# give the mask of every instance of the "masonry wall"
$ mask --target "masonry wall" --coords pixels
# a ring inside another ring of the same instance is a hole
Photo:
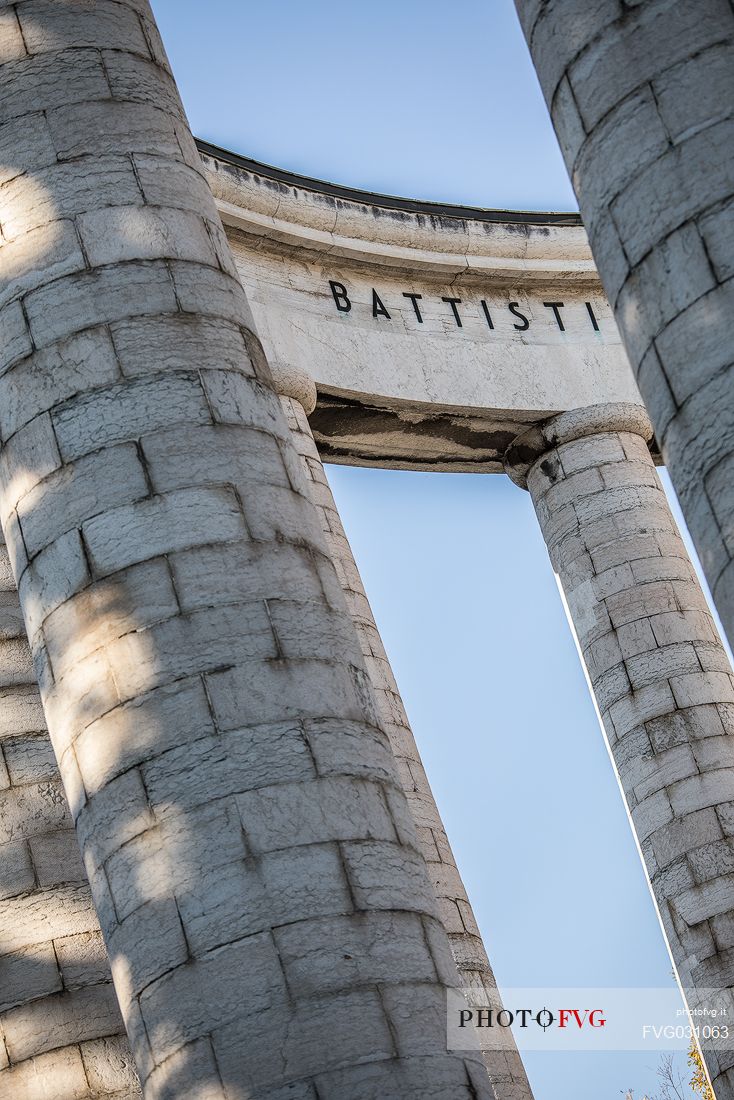
[[[457,978],[385,733],[379,725],[364,664],[214,206],[147,3],[142,0],[22,0],[1,7],[0,129],[2,230],[0,308],[0,509],[50,733],[110,957],[115,987],[146,1098],[224,1097],[226,1090],[296,1098],[489,1096],[482,1060],[445,1052],[444,993]],[[420,1003],[420,1030],[409,1009]]]
[[[632,366],[729,638],[734,638],[734,493],[734,361],[731,336],[734,301],[734,157],[734,11],[729,0],[647,0],[516,0],[516,5],[572,181],[600,275],[617,320]]]

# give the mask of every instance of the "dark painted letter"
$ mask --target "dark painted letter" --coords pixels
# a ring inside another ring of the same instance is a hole
[[[450,304],[456,323],[457,327],[463,327],[461,319],[456,305],[461,303],[462,299],[449,297],[442,297],[442,301]]]
[[[564,307],[564,302],[543,302],[544,307],[552,309],[560,331],[566,331],[560,314],[560,309]]]
[[[348,313],[351,309],[351,302],[347,294],[346,287],[341,283],[335,281],[329,280],[329,284],[333,295],[336,307],[338,311]]]
[[[375,289],[373,287],[372,294],[372,313],[373,317],[383,316],[390,320],[391,317],[378,295]]]
[[[523,322],[522,324],[513,324],[514,328],[519,331],[524,331],[528,329],[530,325],[528,318],[517,309],[519,303],[515,302],[509,302],[508,307],[511,313]]]
[[[480,302],[483,312],[489,328],[493,331],[494,326],[486,301],[482,299]]]
[[[418,322],[423,324],[423,319],[417,303],[418,300],[423,299],[421,294],[403,292],[403,296],[411,300]]]

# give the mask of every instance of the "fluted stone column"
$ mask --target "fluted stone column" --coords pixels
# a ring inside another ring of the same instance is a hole
[[[273,368],[274,384],[303,465],[327,545],[354,624],[375,696],[382,727],[387,731],[394,756],[397,761],[401,785],[416,826],[419,848],[424,858],[463,986],[487,992],[488,1003],[500,1003],[496,984],[479,929],[443,825],[385,649],[380,636],[307,419],[316,406],[317,394],[313,380],[304,372],[279,365]],[[494,1038],[502,1038],[504,1048],[485,1052],[485,1062],[498,1100],[532,1100],[532,1092],[510,1030],[502,1028]]]
[[[111,1096],[123,1100],[141,1095],[114,989],[107,956],[45,723],[19,603],[6,548],[0,544],[0,1095],[20,1099],[43,1096],[79,1100]]]
[[[52,740],[112,964],[113,978],[146,1097],[205,1100],[244,1095],[257,1100],[351,1100],[489,1096],[481,1059],[445,1050],[445,989],[458,980],[386,736],[381,730],[364,663],[221,227],[146,0],[20,0],[0,6],[0,219],[0,508]]]
[[[734,304],[734,11],[729,0],[647,0],[516,0],[516,5],[578,200],[597,266],[717,606],[730,640],[734,642],[734,360],[730,333]]]
[[[529,489],[554,568],[561,582],[676,966],[692,1005],[713,1003],[706,990],[730,992],[734,983],[734,676],[647,448],[653,432],[644,408],[632,405],[608,405],[570,411],[516,439],[505,460],[512,479]],[[718,1052],[702,1044],[718,1100],[734,1098],[734,1036]]]

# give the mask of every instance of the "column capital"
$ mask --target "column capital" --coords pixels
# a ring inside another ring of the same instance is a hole
[[[504,457],[505,470],[512,481],[520,487],[527,490],[527,474],[535,462],[546,452],[556,446],[593,435],[611,432],[626,432],[640,436],[649,443],[654,434],[652,425],[646,410],[643,406],[628,402],[601,404],[568,410],[540,424],[535,425],[515,438],[506,451]]]
[[[279,396],[293,399],[302,406],[307,416],[314,411],[317,401],[317,391],[314,381],[308,373],[299,367],[278,362],[271,362],[270,366],[274,390]]]

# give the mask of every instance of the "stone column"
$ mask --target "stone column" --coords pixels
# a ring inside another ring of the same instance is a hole
[[[307,373],[279,366],[273,369],[274,383],[306,475],[324,535],[356,631],[374,692],[382,727],[387,731],[401,782],[416,828],[420,851],[424,859],[463,986],[487,992],[488,1003],[501,1003],[485,947],[428,781],[405,709],[349,544],[307,419],[316,406],[317,394],[315,385]],[[485,1062],[498,1100],[532,1100],[532,1092],[510,1030],[502,1030],[504,1049],[485,1052]]]
[[[488,1083],[480,1058],[446,1053],[444,997],[457,976],[356,639],[214,205],[146,0],[20,0],[0,6],[0,225],[0,508],[52,740],[111,960],[113,977],[146,1098],[215,1100],[236,1094],[298,1100],[488,1096]]]
[[[59,1096],[67,1100],[113,1096],[121,1100],[141,1095],[113,987],[107,956],[45,722],[6,546],[0,543],[0,1095],[11,1097]]]
[[[706,990],[731,991],[734,938],[734,677],[647,448],[653,432],[644,408],[632,405],[605,405],[567,412],[518,438],[506,456],[507,470],[515,482],[529,489],[554,568],[561,582],[676,967],[691,1004],[711,1003]],[[718,1100],[734,1098],[734,1040],[723,1050],[704,1049]]]
[[[697,0],[696,4],[669,0],[515,0],[587,230],[594,257],[724,626],[734,643],[734,362],[731,343],[731,318],[734,311],[734,261],[732,148],[734,144],[734,11],[728,0]]]

